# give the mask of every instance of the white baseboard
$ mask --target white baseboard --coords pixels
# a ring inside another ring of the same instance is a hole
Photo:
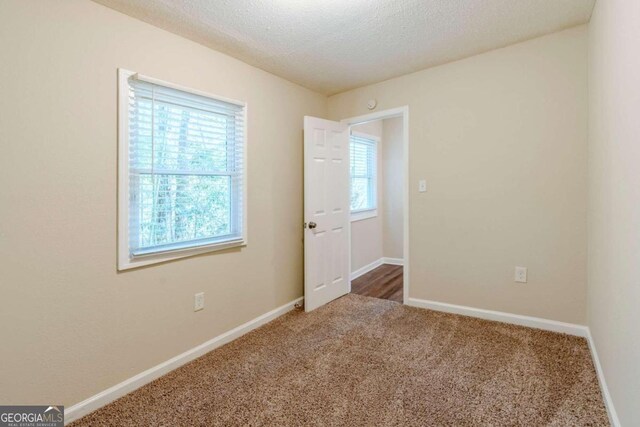
[[[365,274],[383,264],[382,260],[384,260],[381,258],[369,264],[362,267],[351,273],[351,280],[354,280],[359,277]]]
[[[621,425],[619,420],[610,394],[606,382],[596,349],[595,343],[591,334],[590,330],[587,330],[587,339],[598,378],[604,402],[606,407],[610,422],[613,427],[620,427]]]
[[[384,264],[397,265],[404,265],[404,260],[400,258],[393,258],[383,257],[367,265],[362,267],[351,273],[351,280],[355,280],[355,279]]]
[[[583,337],[587,338],[588,332],[587,326],[580,325],[533,317],[501,312],[451,304],[413,298],[408,298],[407,305],[444,312],[457,314],[489,320],[524,326]]]
[[[292,310],[297,303],[301,302],[304,298],[298,298],[214,338],[143,372],[101,392],[83,401],[65,409],[65,424],[80,418],[119,398],[185,364],[211,351]]]

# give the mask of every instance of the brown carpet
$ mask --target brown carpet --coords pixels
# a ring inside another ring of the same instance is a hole
[[[601,426],[609,424],[586,341],[581,338],[410,307],[394,302],[349,294],[309,314],[298,311],[292,312],[184,366],[72,424],[78,426],[305,426]]]

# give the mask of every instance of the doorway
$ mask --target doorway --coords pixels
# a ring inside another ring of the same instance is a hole
[[[351,173],[350,168],[351,140],[351,128],[380,120],[400,118],[396,123],[402,129],[401,142],[402,149],[401,160],[395,168],[395,177],[402,182],[401,194],[402,240],[402,302],[407,303],[409,295],[408,192],[408,129],[409,111],[407,106],[346,119],[339,122],[305,116],[304,122],[304,285],[305,311],[311,311],[351,291],[352,264],[351,241]],[[370,204],[365,203],[375,196],[377,190],[373,189],[364,197],[360,195],[360,202],[356,207],[354,214],[363,216],[370,215]],[[368,187],[371,181],[366,174],[357,177],[360,190]],[[364,149],[371,142],[361,141],[360,150]],[[381,256],[381,266],[385,260]],[[367,156],[361,156],[366,162]]]
[[[404,262],[403,243],[403,130],[402,117],[380,119],[350,126],[350,183],[351,209],[350,219],[351,293],[399,302],[403,303],[403,266]]]

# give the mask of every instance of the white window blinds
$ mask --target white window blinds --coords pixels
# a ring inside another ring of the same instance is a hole
[[[377,148],[375,140],[361,136],[352,134],[350,138],[350,162],[351,184],[351,212],[358,212],[376,209],[376,190]]]
[[[130,258],[165,252],[243,240],[244,207],[244,106],[141,80],[134,75],[127,78],[128,86],[128,245]]]

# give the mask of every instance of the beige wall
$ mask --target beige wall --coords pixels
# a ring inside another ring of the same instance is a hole
[[[410,110],[410,297],[432,300],[583,324],[586,320],[587,74],[587,34],[585,25],[565,31],[330,97],[329,112],[331,118],[339,119],[367,113],[366,100],[376,97],[379,111],[408,104]],[[513,283],[515,265],[529,267],[529,282],[525,285]],[[428,193],[417,193],[419,178],[427,179]]]
[[[382,217],[383,209],[381,209],[384,198],[384,193],[382,175],[378,172],[377,179],[377,187],[378,191],[377,196],[378,215],[375,217],[351,222],[351,272],[354,272],[378,260],[383,257],[383,221]],[[383,121],[375,121],[351,127],[351,130],[382,138],[383,130]],[[379,155],[377,166],[379,172],[382,168],[382,159]],[[382,145],[383,141],[379,143]]]
[[[0,184],[0,295],[0,403],[40,404],[53,401],[69,406],[302,295],[303,265],[302,236],[302,127],[304,115],[325,116],[327,98],[206,48],[86,0],[13,1],[0,1],[0,50],[4,62],[0,68]],[[248,102],[249,244],[245,249],[205,255],[122,273],[116,272],[116,84],[118,66],[172,82]],[[193,313],[194,292],[206,292],[206,309]]]
[[[403,131],[403,123],[401,117],[383,120],[383,143],[381,148],[383,189],[385,196],[382,205],[383,256],[387,258],[403,259],[403,196],[404,192]]]
[[[640,2],[620,0],[599,0],[596,4],[589,27],[589,263],[588,312],[589,324],[609,389],[621,423],[624,427],[640,425],[640,164]]]

